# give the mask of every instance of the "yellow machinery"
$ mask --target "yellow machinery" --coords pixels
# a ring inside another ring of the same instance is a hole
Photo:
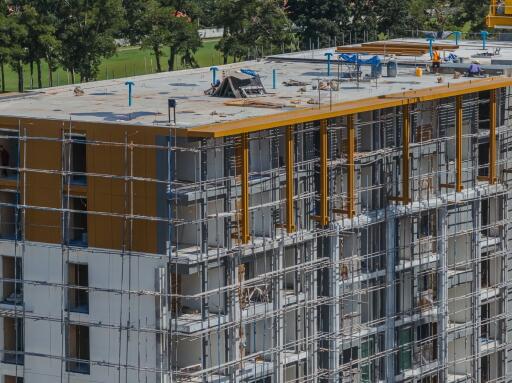
[[[491,0],[491,2],[489,14],[486,18],[486,24],[488,28],[505,29],[512,29],[512,0]]]

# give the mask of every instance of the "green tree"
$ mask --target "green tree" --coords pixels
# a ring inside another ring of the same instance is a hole
[[[60,3],[57,14],[60,21],[57,36],[61,43],[61,52],[60,59],[63,67],[70,71],[74,83],[76,73],[80,74],[81,81],[90,81],[96,77],[100,63],[103,58],[112,56],[116,52],[115,36],[122,28],[124,21],[124,11],[121,0],[67,0]]]
[[[2,78],[2,91],[5,91],[4,63],[8,62],[13,69],[17,73],[18,81],[18,92],[24,92],[24,85],[23,66],[27,59],[27,39],[28,35],[27,30],[20,21],[21,10],[18,7],[16,12],[8,8],[6,3],[2,2],[0,31],[0,54]]]
[[[123,6],[125,13],[126,22],[123,27],[121,31],[121,36],[125,38],[133,45],[140,44],[142,38],[145,32],[141,29],[143,27],[143,23],[141,23],[141,19],[145,16],[146,4],[149,2],[145,0],[123,0]]]
[[[480,31],[485,28],[485,18],[489,10],[489,1],[473,0],[469,0],[459,1],[451,0],[451,5],[455,10],[454,21],[460,28],[467,23],[471,31]]]
[[[51,69],[55,71],[54,57],[60,45],[55,35],[57,22],[55,16],[51,14],[49,5],[44,1],[31,1],[21,5],[21,11],[19,15],[19,22],[26,28],[27,32],[26,49],[27,47],[27,60],[30,67],[31,83],[33,85],[34,71],[34,63],[37,67],[37,75],[38,87],[42,88],[42,77],[41,60],[46,59]]]
[[[170,53],[168,68],[171,71],[175,69],[176,56],[181,55],[183,65],[196,66],[194,54],[202,44],[199,36],[197,24],[192,18],[194,13],[187,10],[194,10],[190,3],[186,2],[174,2],[170,1],[162,3],[156,0],[148,0],[145,5],[145,10],[143,15],[140,19],[140,23],[137,27],[141,34],[142,47],[147,48],[152,50],[156,59],[157,71],[162,72],[161,58],[163,55],[163,47],[169,47]]]
[[[181,64],[193,67],[197,67],[197,63],[194,56],[197,50],[202,44],[198,31],[197,24],[184,17],[172,17],[169,21],[169,27],[170,31],[168,43],[170,51],[169,65],[169,71],[173,71],[175,69],[176,57],[181,54]]]
[[[215,25],[215,15],[217,11],[216,6],[216,0],[195,0],[194,2],[197,8],[201,10],[200,14],[198,14],[198,23],[200,27],[210,28]]]
[[[222,38],[217,45],[216,48],[222,52],[224,57],[224,64],[227,64],[229,56],[236,57],[241,57],[248,52],[243,40],[244,31],[249,28],[250,16],[254,10],[254,1],[250,0],[246,1],[242,0],[217,0],[216,6],[217,10],[214,17],[214,23],[219,27],[224,28],[224,33]]]
[[[140,32],[141,43],[143,48],[152,50],[155,57],[157,72],[162,72],[161,58],[163,55],[163,47],[169,39],[168,20],[171,11],[171,7],[163,7],[157,0],[148,0],[145,6],[145,10],[137,25],[137,27]]]
[[[415,21],[410,15],[410,8],[411,0],[377,0],[375,6],[375,12],[377,15],[375,30],[378,33],[382,33],[390,29],[394,34],[407,33],[415,27]]]
[[[7,22],[8,24],[6,9],[6,4],[2,1],[0,1],[0,79],[1,85],[0,89],[3,94],[6,90],[5,81],[5,66],[9,60],[9,44],[10,46],[8,30]]]
[[[177,56],[180,55],[182,65],[193,67],[197,67],[197,63],[194,56],[198,48],[202,46],[202,42],[199,35],[199,20],[205,14],[199,0],[161,0],[164,5],[171,7],[174,12],[171,16],[169,23],[170,34],[168,43],[170,54],[168,65],[170,71],[174,70]]]
[[[349,24],[352,12],[351,1],[337,0],[289,0],[289,16],[297,27],[303,41],[307,44],[308,40],[314,42],[320,39],[321,43],[325,44],[332,38],[336,37],[341,38],[344,31],[350,30]]]
[[[260,46],[280,46],[283,44],[288,45],[296,42],[292,23],[289,19],[285,9],[282,5],[282,1],[274,0],[218,0],[217,5],[218,10],[215,22],[217,26],[224,28],[224,35],[217,45],[216,48],[222,52],[224,56],[224,63],[227,63],[229,56],[233,57],[236,61],[247,56],[248,52],[254,48]]]
[[[244,38],[245,45],[249,47],[253,44],[257,46],[269,45],[274,46],[289,45],[296,42],[292,23],[287,16],[285,9],[281,6],[281,1],[271,0],[257,0],[254,13],[250,18],[249,26],[246,31]]]

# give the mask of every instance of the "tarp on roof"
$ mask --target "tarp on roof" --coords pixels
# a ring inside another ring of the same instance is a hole
[[[237,72],[233,72],[224,78],[221,83],[211,94],[213,96],[231,98],[245,98],[253,96],[260,96],[266,94],[265,89],[259,77],[254,77],[247,74]]]
[[[381,64],[381,60],[378,56],[374,56],[368,59],[362,59],[361,56],[354,54],[352,55],[344,53],[339,55],[340,58],[345,62],[353,64],[364,65],[372,65],[372,66]]]

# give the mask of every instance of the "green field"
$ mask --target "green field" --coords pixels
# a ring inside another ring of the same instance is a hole
[[[114,56],[103,61],[98,76],[98,80],[127,77],[152,73],[156,72],[156,65],[154,56],[150,50],[143,50],[138,47],[128,47],[126,48],[120,48]],[[195,56],[198,63],[201,67],[221,64],[223,60],[221,55],[215,48],[217,41],[210,40],[203,42],[203,46],[197,52]],[[6,91],[17,91],[17,77],[10,67],[6,65]],[[65,85],[71,82],[69,74],[65,71],[60,69],[54,73],[53,78],[54,86],[61,85]],[[29,66],[27,64],[24,73],[25,90],[32,89]],[[49,87],[48,67],[44,62],[42,68],[42,77],[43,87]],[[162,69],[167,71],[168,49],[164,50],[165,55],[161,59]],[[37,74],[34,72],[33,84],[33,88],[37,87]],[[177,69],[184,69],[178,57]]]

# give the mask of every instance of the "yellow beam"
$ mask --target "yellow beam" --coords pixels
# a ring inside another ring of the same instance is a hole
[[[296,229],[294,219],[294,164],[295,160],[294,139],[294,132],[292,126],[288,126],[286,129],[286,193],[287,197],[286,202],[286,217],[287,215],[286,228],[288,233],[293,233]]]
[[[404,105],[402,108],[402,123],[403,127],[402,136],[403,147],[402,160],[402,201],[404,205],[410,203],[410,192],[409,194],[410,186],[410,152],[409,148],[410,142],[410,110],[409,105]]]
[[[511,15],[505,16],[496,16],[490,15],[486,17],[486,26],[489,28],[512,28],[512,19]]]
[[[349,101],[320,107],[304,109],[245,119],[195,127],[186,129],[186,135],[194,137],[223,137],[272,129],[304,123],[309,123],[364,112],[418,103],[495,89],[512,86],[512,78],[502,77],[493,77],[482,79],[474,79],[458,82],[454,84],[445,85],[381,96]]]
[[[242,172],[241,177],[242,183],[241,187],[242,193],[242,205],[241,230],[241,243],[246,244],[250,241],[249,228],[249,145],[248,134],[241,134],[242,152]]]
[[[463,190],[462,177],[462,146],[463,124],[463,96],[457,96],[456,99],[456,179],[455,186],[456,192],[460,192]]]
[[[489,145],[489,183],[494,185],[497,181],[497,167],[496,163],[497,159],[497,152],[496,148],[497,142],[496,132],[497,126],[497,111],[496,94],[496,90],[492,90],[490,93],[490,122]]]
[[[347,116],[347,128],[348,126],[347,135],[347,167],[348,172],[347,177],[348,198],[347,205],[347,214],[350,219],[354,218],[355,212],[355,162],[354,158],[355,152],[355,115],[351,115]]]
[[[328,121],[323,119],[320,123],[320,210],[319,223],[323,226],[327,226],[329,221],[328,210],[328,171],[327,167],[328,155]]]

